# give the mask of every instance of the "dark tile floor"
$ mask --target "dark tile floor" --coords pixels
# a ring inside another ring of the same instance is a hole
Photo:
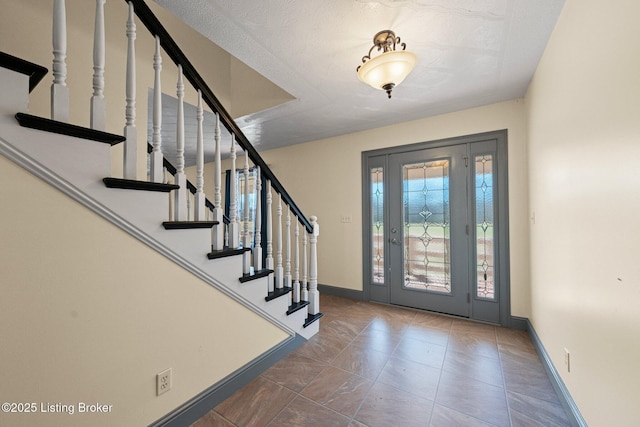
[[[568,421],[527,333],[404,308],[362,302],[325,295],[321,299],[322,323],[319,333],[200,419],[191,427],[298,426],[326,427],[343,426],[357,427],[424,426],[442,427],[463,426],[569,426]]]

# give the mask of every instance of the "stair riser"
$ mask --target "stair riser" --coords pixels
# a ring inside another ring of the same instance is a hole
[[[29,76],[0,67],[0,89],[2,96],[0,96],[0,112],[14,114],[17,112],[28,112]]]

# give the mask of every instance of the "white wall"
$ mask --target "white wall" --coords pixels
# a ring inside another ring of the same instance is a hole
[[[268,151],[260,153],[305,214],[318,216],[320,226],[319,249],[319,283],[356,290],[362,290],[362,213],[361,152],[369,150],[415,143],[495,130],[508,129],[508,139],[511,269],[512,315],[529,317],[529,294],[528,211],[526,145],[526,125],[524,104],[521,99],[399,124]],[[341,223],[341,215],[351,215],[353,223]]]
[[[2,402],[30,402],[43,403],[75,405],[76,414],[14,414],[0,412],[0,426],[142,426],[155,421],[288,337],[285,333],[90,211],[0,155],[0,180],[6,184],[0,187],[0,326],[0,379]],[[155,396],[155,375],[167,368],[173,368],[173,389],[160,397]],[[77,413],[79,402],[113,405],[110,413],[89,415]]]
[[[568,0],[526,96],[529,125],[530,209],[537,220],[531,226],[531,269],[532,303],[531,320],[589,426],[637,426],[640,415],[639,399],[640,321],[638,302],[640,298],[639,227],[640,195],[640,27],[637,22],[640,11],[640,2],[633,0],[618,0],[604,3],[596,0]],[[564,369],[563,348],[571,352],[571,373]]]

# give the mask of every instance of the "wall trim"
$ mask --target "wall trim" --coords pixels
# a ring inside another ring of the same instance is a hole
[[[257,377],[263,372],[290,353],[306,341],[300,334],[287,339],[256,358],[231,374],[155,422],[148,426],[153,427],[178,427],[190,425],[199,419],[216,406]]]
[[[512,329],[520,330],[525,331],[529,331],[529,320],[526,318],[515,316],[510,316],[509,319],[509,327]]]
[[[331,295],[362,301],[369,301],[365,297],[363,290],[358,290],[350,289],[328,285],[318,284],[318,289],[321,294]]]
[[[559,373],[546,350],[529,319],[524,319],[527,323],[527,329],[530,337],[550,381],[568,417],[572,427],[588,427],[569,391],[563,381]]]

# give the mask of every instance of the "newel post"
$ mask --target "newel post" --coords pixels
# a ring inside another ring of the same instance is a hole
[[[317,278],[318,265],[317,248],[317,240],[319,233],[319,225],[317,222],[317,217],[313,216],[310,219],[313,230],[309,235],[310,257],[309,286],[309,312],[311,315],[315,315],[319,313],[319,293],[317,287],[318,283]]]
[[[64,0],[54,0],[53,13],[52,35],[53,53],[54,57],[52,67],[53,75],[54,79],[51,88],[51,119],[68,123],[69,117],[69,91],[66,83],[67,69],[66,62],[67,40],[66,17],[66,9]]]

